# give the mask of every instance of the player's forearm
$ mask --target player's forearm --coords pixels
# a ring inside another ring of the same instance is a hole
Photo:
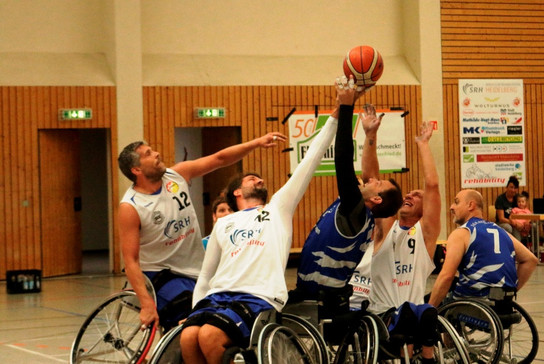
[[[220,163],[220,167],[228,166],[242,159],[251,152],[259,147],[261,145],[257,139],[253,139],[253,140],[243,143],[231,146],[221,150],[215,154],[217,158]]]
[[[379,164],[377,154],[377,133],[370,133],[365,136],[365,140],[363,146],[361,162],[361,176],[364,182],[368,181],[369,178],[378,178],[379,174]]]
[[[437,170],[435,161],[430,147],[428,142],[421,142],[417,143],[420,153],[423,169],[425,185],[425,188],[438,188],[439,178]]]
[[[517,268],[518,282],[517,288],[518,292],[527,282],[536,268],[537,264],[537,260],[536,259],[533,261],[527,261],[519,263]]]
[[[293,174],[282,188],[275,194],[274,198],[280,198],[284,209],[292,213],[303,196],[325,152],[330,145],[337,129],[338,121],[335,117],[330,116],[323,127],[318,133],[312,142],[305,156],[295,170]]]
[[[446,296],[453,281],[453,277],[451,277],[439,274],[435,283],[433,287],[429,301],[429,304],[434,305],[432,306],[438,307]]]
[[[346,215],[350,213],[354,206],[358,204],[361,198],[361,194],[358,187],[358,182],[355,174],[355,170],[353,164],[354,146],[353,148],[352,126],[353,106],[341,105],[335,144],[335,160],[336,176],[339,194],[342,204],[342,209]]]

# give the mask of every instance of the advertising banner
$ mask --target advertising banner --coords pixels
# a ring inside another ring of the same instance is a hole
[[[460,79],[459,84],[459,113],[461,160],[461,180],[463,188],[484,187],[505,187],[509,177],[514,175],[520,180],[520,185],[524,186],[526,182],[525,159],[523,81],[518,79]]]
[[[381,173],[401,171],[406,167],[405,136],[404,127],[404,110],[376,110],[378,115],[384,113],[377,139],[377,152]],[[307,151],[313,139],[324,125],[329,116],[331,111],[324,111],[316,118],[314,111],[300,111],[292,114],[288,121],[291,152],[290,153],[290,172],[292,173]],[[362,149],[365,137],[361,122],[361,116],[364,110],[355,110],[353,117],[353,142],[355,151],[353,161],[356,173],[360,175],[361,167]],[[335,175],[334,156],[334,139],[316,171],[315,176]]]

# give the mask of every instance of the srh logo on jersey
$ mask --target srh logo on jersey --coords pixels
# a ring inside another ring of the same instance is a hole
[[[188,227],[191,225],[191,221],[190,217],[187,217],[180,220],[171,220],[167,225],[164,230],[164,235],[168,237],[169,238],[174,238],[179,232]]]
[[[249,239],[251,239],[259,235],[261,231],[261,229],[252,230],[242,229],[236,229],[230,236],[230,241],[233,245],[238,246],[242,243]]]
[[[172,193],[177,193],[179,190],[179,185],[175,182],[171,181],[167,183],[166,186],[167,191],[171,192]]]

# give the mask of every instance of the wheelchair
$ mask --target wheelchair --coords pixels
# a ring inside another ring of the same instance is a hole
[[[158,328],[155,324],[142,331],[139,317],[140,309],[140,304],[135,292],[129,289],[125,289],[112,295],[96,307],[83,323],[72,345],[70,359],[70,364],[101,363],[105,362],[112,363],[122,363],[139,364],[144,362],[146,355],[150,350]],[[156,300],[155,292],[150,281],[146,279],[146,286],[152,297]]]
[[[386,325],[379,316],[366,312],[357,314],[353,312],[330,319],[323,319],[319,318],[317,301],[305,301],[286,305],[282,314],[284,325],[291,328],[302,340],[306,340],[316,346],[307,345],[315,363],[350,364],[362,364],[389,363],[401,359],[401,356],[394,354],[386,344],[389,340],[389,335]],[[468,353],[461,339],[451,324],[445,318],[438,316],[438,331],[439,339],[435,348],[435,357],[439,359],[439,363],[469,363]],[[406,363],[410,362],[406,343],[402,348]],[[412,359],[416,359],[421,353],[416,350]]]
[[[446,318],[453,325],[467,347],[471,361],[481,363],[532,363],[538,351],[539,341],[538,333],[535,323],[527,312],[514,300],[516,290],[506,290],[502,288],[492,288],[487,300],[467,298],[453,301],[442,305],[438,308],[439,314]]]
[[[236,364],[317,364],[309,348],[317,346],[315,342],[310,342],[298,336],[296,332],[281,322],[286,318],[274,310],[269,310],[260,313],[257,317],[251,333],[248,348],[232,347],[226,350],[223,359],[223,363],[230,363],[232,359]],[[183,364],[180,346],[180,337],[183,325],[179,325],[162,337],[147,364]]]
[[[471,363],[467,349],[452,324],[447,321],[444,317],[438,316],[437,328],[438,340],[434,347],[434,356],[438,363],[444,364],[451,363],[460,363],[467,364]],[[399,362],[407,364],[418,361],[421,357],[421,347],[415,347],[411,359],[406,342],[402,343],[399,352],[393,351],[391,345],[386,341],[379,346],[378,363],[392,363]],[[383,325],[382,329],[387,330],[384,323],[378,321],[378,325]]]

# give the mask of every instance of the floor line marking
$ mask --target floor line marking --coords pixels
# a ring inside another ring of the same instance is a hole
[[[14,345],[8,344],[9,345],[5,345],[5,346],[32,354],[36,355],[50,359],[60,362],[65,363],[66,361],[67,360],[60,359],[53,356],[48,355],[30,350],[20,347]]]

